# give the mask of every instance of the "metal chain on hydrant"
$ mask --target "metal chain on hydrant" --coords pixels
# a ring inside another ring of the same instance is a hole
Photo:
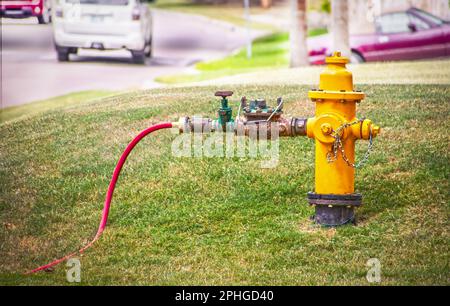
[[[333,162],[337,160],[338,151],[341,151],[342,157],[345,162],[351,167],[355,168],[359,168],[363,166],[367,162],[373,146],[372,128],[370,127],[368,148],[363,157],[357,164],[352,163],[348,158],[345,153],[340,134],[346,128],[356,124],[361,123],[361,125],[366,118],[361,118],[361,119],[346,123],[343,124],[336,129],[331,136],[336,140],[333,142],[331,151],[327,153],[326,159],[329,163]]]

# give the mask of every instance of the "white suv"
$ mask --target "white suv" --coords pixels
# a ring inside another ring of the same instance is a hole
[[[53,13],[53,29],[55,46],[59,61],[68,61],[71,53],[77,53],[78,48],[105,50],[118,49],[125,49],[130,50],[135,63],[145,63],[145,57],[150,57],[152,52],[152,19],[150,11],[146,4],[141,4],[141,0],[54,0]]]

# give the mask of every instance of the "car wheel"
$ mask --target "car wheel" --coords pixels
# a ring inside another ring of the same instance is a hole
[[[69,60],[69,49],[67,48],[57,48],[57,58],[59,62],[68,62]]]
[[[352,51],[350,61],[352,62],[350,63],[355,63],[359,64],[360,63],[364,63],[365,61],[365,60],[359,53]]]
[[[74,47],[70,47],[72,48],[69,48],[68,53],[71,54],[77,54],[78,52],[78,48]]]
[[[145,51],[131,51],[134,64],[135,63],[140,64],[144,64],[145,62],[145,58],[146,56]]]
[[[145,56],[149,58],[152,56],[152,39],[150,38],[145,50]]]
[[[47,24],[51,22],[51,17],[50,2],[51,1],[48,0],[44,1],[43,10],[41,15],[37,17],[38,19],[39,24]]]

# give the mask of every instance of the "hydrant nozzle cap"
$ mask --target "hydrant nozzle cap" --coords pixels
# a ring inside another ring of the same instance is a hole
[[[372,136],[375,137],[380,133],[381,129],[380,127],[376,125],[372,125]]]
[[[349,63],[349,59],[346,57],[344,57],[342,56],[340,51],[335,51],[332,56],[326,57],[325,61],[326,61],[327,64],[345,64]]]

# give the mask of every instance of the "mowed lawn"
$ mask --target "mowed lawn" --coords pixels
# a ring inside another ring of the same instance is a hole
[[[171,155],[172,140],[177,136],[168,131],[160,131],[143,140],[132,153],[118,182],[107,229],[101,239],[81,257],[81,284],[210,285],[307,285],[330,284],[366,285],[367,262],[371,257],[381,260],[381,285],[426,284],[449,285],[449,167],[450,89],[448,85],[358,85],[368,96],[358,107],[358,114],[371,119],[383,127],[368,164],[356,173],[356,189],[364,195],[364,206],[357,211],[358,225],[335,228],[319,228],[309,221],[314,210],[306,202],[306,192],[313,190],[314,148],[312,140],[303,137],[282,139],[280,143],[280,161],[275,169],[260,169],[260,159],[242,158],[177,158]],[[0,125],[0,284],[67,285],[65,264],[61,264],[54,272],[23,276],[24,272],[77,249],[92,238],[98,226],[105,194],[113,168],[128,142],[141,130],[154,123],[177,120],[181,115],[200,114],[214,117],[219,102],[213,95],[216,87],[188,87],[135,92],[105,98],[81,105],[69,106]],[[233,106],[241,96],[256,97],[264,96],[272,101],[282,95],[286,101],[285,112],[291,115],[313,116],[315,105],[306,98],[309,86],[281,85],[236,85],[229,89],[234,90]],[[367,144],[362,140],[357,144],[358,157],[362,156]]]

